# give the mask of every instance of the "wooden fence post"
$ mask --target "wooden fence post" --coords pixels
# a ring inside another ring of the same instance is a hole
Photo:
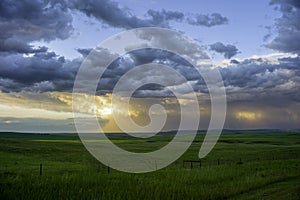
[[[42,163],[40,163],[40,175],[42,175]]]

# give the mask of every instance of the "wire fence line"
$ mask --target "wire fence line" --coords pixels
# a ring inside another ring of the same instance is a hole
[[[219,166],[230,165],[241,165],[249,163],[255,163],[272,161],[289,160],[296,159],[300,159],[300,154],[290,154],[289,156],[285,155],[278,156],[274,155],[268,156],[264,156],[249,158],[241,157],[237,159],[226,159],[222,158],[216,159],[204,159],[198,160],[188,159],[184,160],[180,159],[175,162],[166,168],[171,169],[199,169],[207,167]],[[108,170],[107,166],[101,164],[99,171],[106,171]]]
[[[211,166],[228,165],[235,165],[233,164],[239,165],[254,162],[275,161],[283,160],[300,159],[300,155],[298,154],[292,154],[288,156],[269,156],[265,157],[247,158],[240,157],[239,159],[221,159],[223,158],[206,160],[205,159],[199,160],[182,160],[182,165],[180,165],[184,168],[191,168],[189,169],[195,168],[199,168],[207,166]],[[179,164],[178,162],[177,165]]]

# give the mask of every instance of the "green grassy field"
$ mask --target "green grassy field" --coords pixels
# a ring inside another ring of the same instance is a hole
[[[111,169],[109,175],[107,168],[91,156],[84,147],[76,135],[70,134],[42,135],[11,133],[0,133],[0,199],[300,199],[300,133],[250,133],[238,133],[223,134],[212,152],[202,160],[202,167],[195,163],[191,170],[189,163],[183,166],[183,160],[198,160],[198,152],[204,136],[199,134],[187,152],[178,160],[166,168],[154,172],[143,174],[129,174]],[[165,145],[171,140],[172,136],[168,135],[156,136],[146,140],[135,140],[116,134],[111,134],[110,138],[119,146],[125,149],[136,152],[145,152],[157,149]],[[43,166],[43,172],[40,176],[40,162]]]

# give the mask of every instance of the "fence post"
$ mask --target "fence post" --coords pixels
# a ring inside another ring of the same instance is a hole
[[[218,167],[220,164],[220,160],[218,158],[217,163],[218,161]]]
[[[108,162],[107,168],[108,166],[107,171],[109,175],[110,173],[110,167]]]
[[[42,175],[42,163],[40,163],[40,175]]]
[[[193,167],[193,162],[191,160],[190,164],[191,170]]]
[[[202,163],[201,158],[199,164],[199,165],[201,169]]]

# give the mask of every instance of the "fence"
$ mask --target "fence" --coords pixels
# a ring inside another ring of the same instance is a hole
[[[239,164],[249,163],[253,162],[266,161],[285,160],[295,159],[299,159],[300,157],[300,155],[298,154],[293,154],[295,155],[291,155],[288,157],[273,156],[269,157],[259,157],[255,158],[247,159],[240,158],[236,160],[221,159],[221,158],[213,160],[203,160],[205,159],[199,160],[183,160],[182,163],[183,168],[187,168],[188,166],[191,170],[192,169],[195,167],[199,167],[199,168],[207,166],[213,166]]]

